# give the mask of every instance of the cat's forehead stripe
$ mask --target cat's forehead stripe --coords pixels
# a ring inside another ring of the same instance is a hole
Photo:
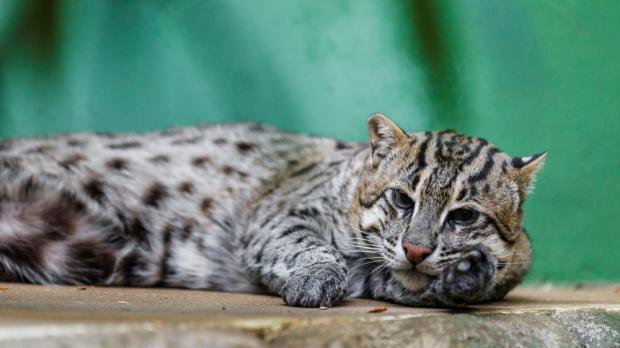
[[[485,139],[468,137],[451,131],[441,131],[443,132],[433,133],[428,132],[420,134],[413,134],[412,138],[423,138],[423,141],[413,146],[413,150],[416,152],[415,157],[406,167],[406,181],[410,182],[410,186],[414,191],[419,181],[418,173],[431,167],[452,165],[460,171],[452,170],[452,176],[449,181],[454,182],[458,174],[462,171],[467,170],[468,166],[476,162],[482,156],[485,148],[489,148],[486,152],[486,160],[478,172],[469,175],[468,182],[473,183],[485,180],[493,169],[496,163],[495,155],[501,152],[499,149],[488,143]],[[432,156],[432,161],[429,166],[428,160],[428,156]],[[475,144],[474,150],[470,149],[472,144]]]
[[[495,161],[494,157],[498,150],[492,146],[487,152],[487,157],[485,162],[483,166],[480,171],[469,177],[467,181],[471,184],[484,180],[487,178],[491,170],[495,166]]]

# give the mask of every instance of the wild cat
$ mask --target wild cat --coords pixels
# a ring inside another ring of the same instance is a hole
[[[546,154],[512,158],[484,140],[447,131],[407,134],[385,116],[376,114],[368,119],[369,145],[281,132],[267,126],[248,124],[191,127],[141,134],[101,134],[87,133],[0,141],[0,280],[47,284],[87,284],[129,286],[165,286],[280,295],[288,305],[305,307],[334,306],[348,296],[381,299],[408,305],[453,306],[500,299],[522,279],[531,264],[530,242],[522,226],[522,207],[537,170],[542,166]]]

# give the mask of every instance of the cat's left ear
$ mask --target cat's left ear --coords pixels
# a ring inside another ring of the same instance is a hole
[[[397,125],[384,115],[380,114],[373,114],[368,120],[369,138],[372,154],[372,166],[376,167],[380,162],[390,152],[402,141],[407,137],[406,133]]]
[[[513,157],[511,163],[513,170],[513,176],[519,188],[520,194],[523,199],[527,193],[533,189],[533,185],[537,174],[543,166],[546,158],[547,152],[543,152],[532,156],[524,157]]]

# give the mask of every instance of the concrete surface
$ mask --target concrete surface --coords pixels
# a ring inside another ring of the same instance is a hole
[[[526,346],[555,347],[620,347],[620,286],[583,287],[578,289],[541,287],[515,289],[504,302],[476,306],[456,311],[442,309],[414,308],[364,299],[351,299],[341,306],[327,309],[309,309],[286,307],[278,297],[171,289],[143,289],[23,285],[19,284],[0,284],[0,347],[122,347],[126,346],[153,347],[300,347],[411,347],[430,346],[435,347]]]

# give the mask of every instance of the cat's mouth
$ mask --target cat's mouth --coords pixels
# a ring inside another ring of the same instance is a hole
[[[434,282],[437,278],[437,276],[420,272],[415,269],[404,270],[394,269],[393,268],[392,273],[395,279],[400,282],[402,286],[411,291],[416,292],[427,288],[430,283]]]
[[[413,267],[413,271],[416,272],[427,275],[427,276],[435,278],[439,276],[442,272],[442,269],[435,264],[433,263],[427,262],[423,262]]]

